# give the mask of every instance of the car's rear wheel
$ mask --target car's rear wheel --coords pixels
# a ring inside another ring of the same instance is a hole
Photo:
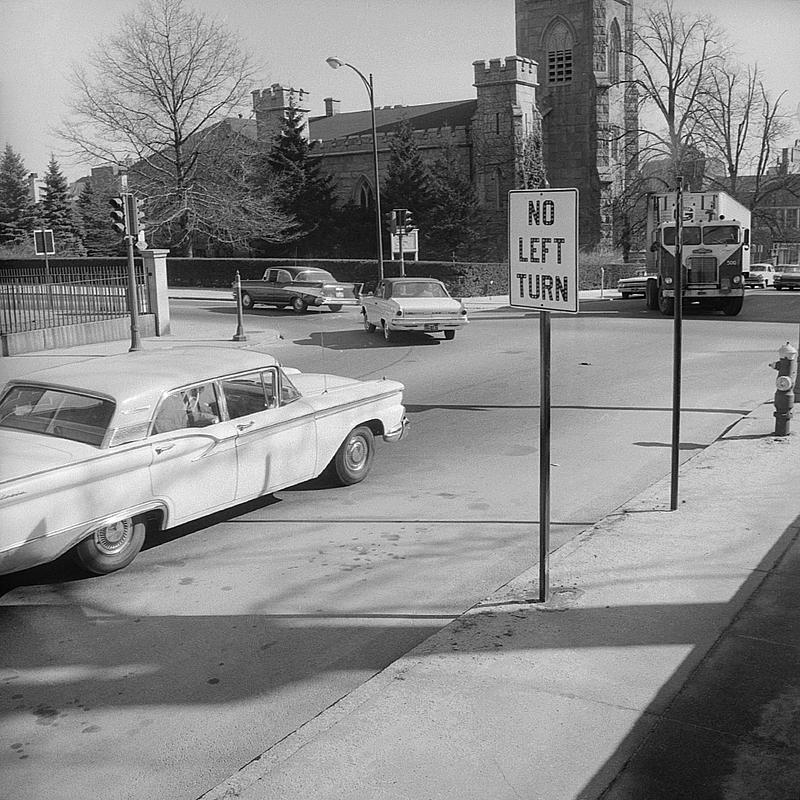
[[[363,326],[368,333],[372,333],[376,330],[376,326],[368,321],[366,310],[362,310]]]
[[[444,336],[445,340],[453,340],[455,337],[456,331],[454,330],[445,330],[444,332]]]
[[[308,307],[307,303],[300,297],[294,297],[291,302],[292,309],[298,313],[303,313],[307,311]]]
[[[361,425],[352,430],[337,451],[329,467],[332,478],[340,485],[351,485],[362,481],[367,475],[370,469],[374,454],[374,435],[371,429],[365,425]]]
[[[621,299],[625,300],[630,298],[631,294],[627,292],[621,292]]]
[[[332,304],[327,307],[329,308],[331,312],[337,312],[341,311],[342,307],[342,305],[338,304]]]
[[[127,518],[94,530],[92,535],[75,546],[73,553],[74,559],[81,568],[90,574],[103,575],[119,570],[129,565],[140,551],[145,541],[146,527],[144,520],[140,518]]]
[[[255,305],[253,300],[251,296],[247,292],[243,292],[241,296],[242,303],[242,307],[247,310],[252,309]]]

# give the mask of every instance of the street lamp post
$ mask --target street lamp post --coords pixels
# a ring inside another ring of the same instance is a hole
[[[372,72],[368,78],[359,70],[351,64],[334,57],[330,57],[325,60],[331,68],[337,69],[343,66],[349,67],[359,76],[368,92],[370,104],[373,147],[373,158],[375,189],[375,212],[377,249],[379,272],[379,281],[384,278],[383,257],[382,228],[378,156],[378,147],[375,117],[375,111]]]

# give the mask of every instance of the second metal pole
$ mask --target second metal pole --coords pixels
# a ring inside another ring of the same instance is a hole
[[[539,472],[540,476],[539,503],[539,602],[546,602],[549,598],[549,551],[550,529],[550,365],[550,312],[542,309],[539,313],[540,327],[540,459]]]

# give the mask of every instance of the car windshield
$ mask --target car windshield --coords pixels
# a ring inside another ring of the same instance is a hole
[[[0,427],[28,431],[99,446],[103,441],[116,405],[108,400],[52,388],[22,385],[10,387],[0,402]]]
[[[443,286],[436,282],[418,282],[406,282],[395,283],[392,288],[391,297],[435,297],[437,298],[448,297],[447,293]]]
[[[327,271],[316,269],[311,270],[305,270],[297,273],[294,281],[301,282],[336,282],[336,279]]]

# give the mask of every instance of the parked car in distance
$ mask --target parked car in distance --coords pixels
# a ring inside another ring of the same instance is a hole
[[[288,266],[267,268],[261,280],[249,280],[241,281],[242,308],[251,309],[257,304],[275,306],[279,308],[290,307],[298,313],[304,313],[310,307],[326,307],[333,312],[338,312],[345,306],[359,306],[362,283],[345,283],[337,281],[328,271],[316,268]],[[233,297],[237,299],[238,286],[234,281],[233,288]]]
[[[397,333],[406,331],[442,332],[445,339],[452,340],[457,330],[468,324],[467,311],[459,300],[452,298],[442,282],[433,278],[413,277],[396,277],[380,280],[373,293],[362,296],[361,300],[363,324],[366,331],[371,332],[379,329],[387,341],[392,339]]]
[[[749,272],[745,273],[745,288],[765,288],[774,285],[774,281],[776,269],[771,263],[756,263],[750,265]]]
[[[800,287],[800,265],[775,265],[774,286],[776,290],[788,289],[793,290]]]
[[[634,295],[639,295],[646,296],[647,284],[649,279],[655,281],[657,276],[653,275],[647,273],[646,269],[638,269],[632,277],[623,278],[618,280],[617,288],[621,295],[622,299],[627,299]]]
[[[141,549],[147,531],[166,529],[324,474],[339,485],[352,485],[366,478],[373,460],[376,436],[393,443],[403,437],[408,423],[402,401],[403,384],[390,380],[360,380],[283,368],[273,356],[230,348],[188,347],[179,350],[135,352],[53,367],[8,382],[0,398],[0,575],[49,562],[70,551],[83,570],[99,576],[127,566]]]

